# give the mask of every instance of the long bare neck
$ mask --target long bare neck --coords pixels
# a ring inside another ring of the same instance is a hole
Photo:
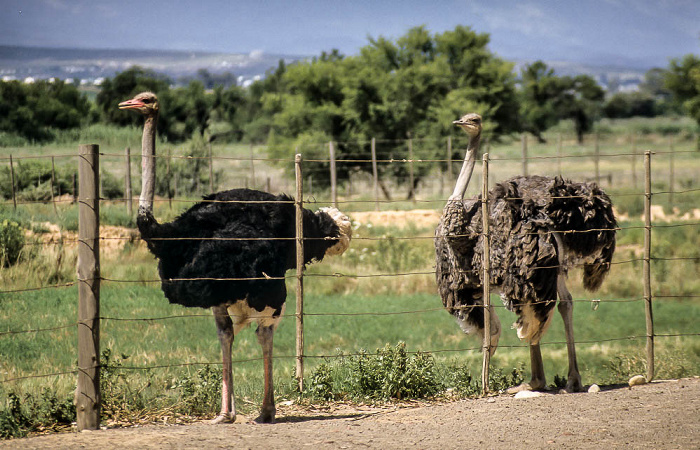
[[[462,168],[459,175],[453,192],[449,200],[462,200],[468,187],[475,163],[475,162],[479,149],[481,133],[471,137],[468,145]]]
[[[144,127],[142,139],[142,187],[139,199],[139,206],[138,215],[144,215],[148,212],[152,213],[154,197],[156,164],[155,163],[155,149],[157,118],[157,113],[147,116]]]

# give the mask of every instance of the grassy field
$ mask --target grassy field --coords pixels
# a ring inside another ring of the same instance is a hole
[[[443,311],[434,283],[432,227],[379,223],[355,223],[354,240],[347,254],[311,267],[305,280],[306,375],[310,378],[323,363],[332,363],[339,354],[350,355],[404,342],[409,352],[431,352],[446,390],[456,367],[479,378],[481,356],[476,339],[464,337],[450,315]],[[136,411],[212,414],[217,411],[220,350],[211,313],[168,304],[159,287],[155,261],[136,240],[113,246],[103,240],[101,306],[101,348],[108,351],[105,375],[110,421]],[[37,236],[45,235],[55,223],[63,231],[64,242],[44,243],[29,237],[19,264],[0,270],[0,365],[0,428],[11,394],[69,400],[75,387],[77,287],[71,285],[75,278],[77,206],[63,201],[57,209],[42,203],[20,204],[16,210],[6,200],[0,207],[0,218],[14,220]],[[580,286],[580,273],[571,272],[569,285],[577,302],[574,315],[579,363],[585,384],[624,382],[630,375],[644,373],[645,320],[642,287],[642,260],[643,223],[639,218],[643,201],[641,156],[633,158],[629,130],[610,123],[601,135],[600,154],[601,183],[611,195],[619,214],[630,217],[622,222],[611,276],[598,293],[585,293]],[[654,221],[652,278],[658,378],[666,378],[700,374],[700,300],[700,236],[697,218],[681,218],[700,204],[697,176],[700,171],[700,155],[690,134],[680,134],[674,145],[675,197],[670,205],[668,175],[671,160],[668,136],[642,133],[635,143],[635,154],[647,149],[658,153],[653,157],[654,201],[668,213],[678,209],[670,221]],[[241,332],[234,345],[234,380],[241,410],[250,413],[259,407],[262,389],[261,353],[252,329]],[[275,375],[279,399],[294,398],[294,286],[290,283],[286,317],[275,336]],[[528,351],[509,328],[515,316],[501,307],[497,308],[504,330],[492,365],[505,371],[524,367],[524,378],[529,376]],[[238,159],[217,160],[226,174],[222,188],[240,186],[245,176],[251,185],[250,146],[215,146],[214,154]],[[557,313],[544,341],[543,353],[549,382],[566,375],[567,363],[562,323]],[[422,184],[416,201],[381,202],[381,210],[441,209],[448,189],[442,173]],[[565,138],[561,172],[569,178],[590,179],[594,172],[592,140],[582,147]],[[490,148],[493,181],[521,172],[520,142],[515,141]],[[340,189],[340,208],[351,213],[374,208],[369,180],[356,175],[351,186]],[[555,133],[546,144],[530,144],[530,154],[529,173],[556,174],[559,170]],[[128,130],[104,144],[103,170],[123,175],[123,160],[110,154],[122,154],[125,144],[138,147],[138,130]],[[279,165],[255,160],[257,185],[270,175],[273,191],[293,192],[293,183]],[[101,224],[133,227],[122,201],[101,203]],[[176,199],[171,205],[166,199],[156,202],[156,217],[169,221],[195,199]],[[78,145],[67,141],[62,147],[11,149],[21,156],[74,152]],[[321,190],[307,194],[320,205],[327,204],[329,193]],[[469,192],[476,192],[480,181],[477,169]],[[39,375],[61,372],[69,374],[32,378]],[[26,291],[40,286],[68,286]],[[406,189],[390,182],[396,193]],[[502,305],[496,295],[491,303]]]

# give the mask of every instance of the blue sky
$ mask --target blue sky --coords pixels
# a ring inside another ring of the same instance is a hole
[[[536,59],[610,63],[614,61],[666,66],[669,58],[691,53],[700,54],[700,0],[552,0],[546,1],[524,0],[435,0],[429,1],[407,0],[296,0],[201,0],[197,1],[111,0],[2,0],[0,7],[0,44],[60,47],[194,50],[249,53],[258,50],[273,54],[316,55],[322,51],[337,48],[344,54],[353,54],[368,42],[367,36],[397,38],[413,26],[424,25],[435,34],[463,24],[491,35],[491,50],[507,59]]]

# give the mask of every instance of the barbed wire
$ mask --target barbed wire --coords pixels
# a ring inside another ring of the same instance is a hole
[[[76,152],[71,154],[59,154],[37,155],[13,155],[10,159],[10,156],[0,156],[0,161],[9,161],[11,159],[14,161],[20,161],[24,159],[42,159],[54,157],[55,158],[76,158],[80,156]]]
[[[0,294],[5,294],[25,292],[36,291],[48,289],[60,288],[74,286],[76,282],[69,282],[67,283],[59,284],[43,286],[39,287],[27,288],[8,290],[0,290]]]
[[[261,277],[203,278],[183,278],[143,280],[122,280],[99,276],[100,281],[123,283],[151,283],[189,281],[233,281],[293,279],[297,276],[270,277],[266,275]],[[442,311],[446,308],[439,307],[411,310],[378,312],[374,311],[338,313],[326,312],[304,313],[304,316],[385,316],[419,314]],[[331,274],[309,273],[304,277],[373,278],[435,275],[435,270],[427,271],[409,271],[392,273],[354,274],[335,273]],[[555,160],[589,158],[642,157],[642,152],[626,153],[609,153],[545,156],[528,156],[525,160]],[[157,155],[158,158],[217,160],[288,162],[293,162],[292,158],[264,158],[209,156],[198,157],[171,155]],[[179,318],[200,317],[212,317],[212,314],[188,314],[148,318],[100,317],[104,321],[135,321],[152,322]],[[459,163],[460,159],[390,158],[375,161],[384,164],[443,163],[448,162]],[[155,201],[258,204],[271,203],[295,204],[295,201],[240,201],[164,198]],[[113,369],[138,370],[205,365],[221,365],[221,363],[191,362],[178,364],[157,365],[146,367],[102,365]],[[61,326],[0,332],[0,337],[8,337],[12,335],[50,332],[75,327],[77,322]],[[209,238],[182,237],[178,238],[159,238],[154,240],[220,240],[224,241],[287,240],[294,241],[297,237],[279,238]],[[621,227],[586,230],[554,231],[526,233],[533,235],[548,233],[580,233],[642,229],[647,226],[619,226]],[[573,299],[574,302],[595,304],[606,303],[639,302],[647,300],[644,296],[613,299]],[[435,239],[435,236],[422,236],[404,237],[383,236],[379,237],[358,237],[354,240],[376,241],[385,240],[418,240]],[[74,286],[74,282],[39,287],[0,291],[0,295]],[[594,344],[605,342],[644,339],[647,335],[578,341],[575,344]],[[3,379],[0,383],[32,378],[50,377],[59,375],[76,374],[77,370]],[[692,299],[700,297],[695,294],[663,295],[659,293],[651,293],[653,299]],[[371,203],[394,204],[398,200],[342,200],[336,202],[342,204],[360,204]],[[426,350],[407,353],[442,353],[481,350],[481,345],[473,348]],[[691,227],[700,226],[699,222],[660,224],[655,221],[651,228]],[[682,256],[678,257],[651,257],[651,261],[696,261],[698,257]],[[699,192],[700,188],[656,191],[651,195],[676,193],[681,195]],[[338,355],[303,355],[304,358],[330,358],[367,355],[368,353],[357,352]],[[372,163],[372,159],[335,159],[336,164]],[[683,337],[698,336],[700,333],[678,333],[660,334],[655,337]],[[494,154],[491,161],[524,161],[522,157],[501,157]],[[63,243],[81,242],[79,238],[48,243],[33,243],[29,245],[59,245]],[[420,200],[414,199],[414,203],[424,204],[445,203],[448,199]],[[635,258],[609,263],[615,265],[641,262],[644,258]],[[645,193],[618,192],[614,194],[607,192],[611,196],[645,196]],[[51,200],[37,201],[21,200],[16,204],[49,204]],[[552,196],[548,199],[592,198],[597,196]],[[109,237],[100,236],[99,240],[134,240],[134,237]],[[656,151],[651,154],[670,154],[695,153],[690,151]],[[332,200],[320,201],[306,199],[303,204],[332,204]],[[330,163],[331,159],[309,159],[303,161],[315,163]],[[13,157],[13,160],[47,158],[43,156]],[[103,156],[125,158],[125,154],[99,153]],[[263,358],[249,358],[234,361],[238,363],[258,361]],[[299,355],[274,356],[275,359],[296,359]],[[500,348],[527,348],[527,345],[501,345]],[[73,203],[73,199],[54,199],[53,203]],[[458,306],[452,309],[465,309],[485,306],[478,305]],[[466,270],[456,273],[477,274],[481,270]],[[534,269],[549,269],[563,267],[560,265],[538,267]],[[542,345],[561,345],[565,342],[543,342]],[[466,237],[470,235],[438,236],[448,238]],[[556,299],[530,303],[552,303]],[[72,155],[51,155],[55,157],[77,157]],[[509,201],[518,201],[524,198],[505,198]],[[325,238],[302,238],[306,240],[329,239]],[[492,305],[498,308],[509,308],[505,305]],[[386,140],[407,143],[407,140]],[[297,317],[290,313],[282,317]],[[0,160],[9,160],[9,157],[0,157]],[[127,201],[124,199],[112,199],[112,201]],[[578,264],[573,267],[582,267],[586,264]],[[414,143],[422,140],[414,138]],[[14,202],[1,202],[8,205]]]
[[[79,323],[75,322],[67,325],[46,328],[42,328],[25,330],[18,330],[0,331],[0,337],[8,335],[22,334],[27,333],[37,333],[41,332],[52,331],[75,327]]]
[[[221,366],[222,362],[190,362],[171,364],[160,364],[145,366],[100,364],[84,368],[84,370],[94,370],[100,368],[108,368],[113,370],[149,371],[157,369],[165,369],[202,366]],[[352,357],[372,357],[376,352],[367,351],[347,352],[332,354],[304,354],[303,358],[314,359],[340,359]],[[425,354],[439,354],[450,353],[479,352],[483,350],[481,346],[452,349],[442,349],[405,351],[408,355]],[[47,374],[29,375],[4,379],[0,379],[0,383],[9,383],[29,379],[44,378],[62,375],[74,375],[78,373],[78,369],[73,370],[57,372]],[[621,337],[577,341],[576,344],[591,345],[608,342],[630,341],[646,339],[648,335],[632,335]],[[654,333],[654,337],[662,338],[675,337],[698,337],[700,333]],[[506,349],[529,349],[529,344],[501,344],[497,348]],[[232,364],[241,364],[262,361],[263,357],[258,357],[232,360]],[[273,355],[271,359],[280,360],[298,359],[297,355]],[[554,341],[550,342],[542,341],[540,346],[566,345],[566,341]]]

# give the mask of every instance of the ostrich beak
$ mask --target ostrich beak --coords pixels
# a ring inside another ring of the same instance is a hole
[[[118,104],[119,109],[127,109],[140,108],[145,106],[146,105],[142,102],[138,100],[134,99],[130,99],[130,100],[125,101]]]

